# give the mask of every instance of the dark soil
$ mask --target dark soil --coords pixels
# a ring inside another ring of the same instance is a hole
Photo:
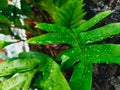
[[[92,90],[120,90],[120,65],[116,64],[109,64],[103,63],[101,64],[95,64],[94,66],[93,81]],[[85,8],[86,12],[87,10],[87,14],[85,18],[86,19],[88,19],[92,17],[96,14],[100,12],[101,11],[110,10],[108,9],[113,10],[113,13],[105,19],[95,26],[95,27],[99,27],[107,24],[116,22],[120,22],[120,1],[118,0],[85,0],[86,5]],[[116,36],[109,38],[100,42],[97,43],[114,43],[119,44],[120,42],[120,35],[116,35]]]

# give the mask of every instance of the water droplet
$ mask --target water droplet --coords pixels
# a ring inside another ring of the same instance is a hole
[[[109,64],[109,62],[106,62],[106,64]]]
[[[52,87],[49,87],[48,90],[52,90]]]
[[[66,38],[69,38],[68,34],[67,36],[66,34]]]
[[[96,55],[96,57],[99,57],[99,55]]]
[[[65,43],[64,39],[62,42]]]
[[[86,71],[89,73],[90,71],[91,70]]]
[[[42,73],[43,76],[46,74]]]
[[[48,79],[49,80],[51,80],[50,76]]]
[[[75,53],[73,50],[72,53]]]
[[[67,60],[70,58],[68,56],[64,55],[61,56],[62,62],[68,61]]]
[[[108,50],[105,49],[104,51],[106,52]]]
[[[88,41],[85,43],[91,43],[93,41]]]
[[[97,63],[100,63],[101,61],[99,58]]]
[[[49,67],[45,70],[48,72],[49,72]]]
[[[51,72],[53,72],[52,68],[50,71]]]
[[[87,76],[84,74],[83,77],[84,78]]]
[[[101,50],[97,50],[98,54],[100,51]]]
[[[111,52],[113,50],[110,49],[109,51]]]
[[[53,43],[50,41],[46,41],[46,43]]]

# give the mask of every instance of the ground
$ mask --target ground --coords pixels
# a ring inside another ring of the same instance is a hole
[[[120,90],[120,65],[116,64],[108,64],[104,63],[102,64],[95,64],[94,66],[93,81],[92,90]],[[92,17],[96,14],[100,12],[101,11],[109,10],[109,9],[113,10],[113,13],[105,19],[95,26],[95,27],[99,27],[103,25],[116,22],[120,22],[120,1],[118,0],[85,0],[86,5],[85,6],[85,10],[87,11],[87,15],[86,15],[85,19],[88,19]],[[109,38],[100,42],[97,43],[114,43],[119,44],[120,42],[120,35],[116,35],[116,36]]]

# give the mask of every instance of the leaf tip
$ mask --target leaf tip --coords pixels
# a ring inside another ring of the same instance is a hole
[[[35,28],[38,28],[40,24],[36,24],[38,25],[35,25]]]
[[[47,24],[45,23],[40,23],[36,25],[35,28],[37,28],[41,29]]]
[[[31,38],[27,40],[27,43],[32,43],[30,44],[36,43],[32,41]]]

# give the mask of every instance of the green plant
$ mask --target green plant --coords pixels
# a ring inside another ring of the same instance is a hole
[[[52,15],[54,22],[59,24],[48,24],[43,23],[36,25],[36,28],[39,28],[48,32],[49,33],[40,36],[34,37],[28,40],[29,43],[36,44],[44,44],[42,45],[51,44],[67,44],[71,46],[71,48],[62,52],[56,57],[56,61],[61,61],[61,68],[63,69],[67,69],[72,67],[75,69],[74,70],[70,79],[69,83],[72,90],[90,90],[92,81],[93,63],[101,63],[105,62],[112,63],[120,63],[119,58],[119,53],[120,45],[112,44],[94,44],[94,42],[103,40],[104,39],[113,35],[120,33],[120,23],[116,23],[110,24],[88,31],[87,30],[91,28],[101,20],[113,12],[109,11],[107,11],[100,13],[94,17],[87,21],[82,22],[77,25],[78,22],[77,22],[73,25],[70,23],[72,23],[74,19],[72,21],[71,18],[75,15],[76,17],[76,13],[72,12],[73,9],[73,11],[76,9],[72,8],[72,6],[73,5],[73,7],[78,8],[78,5],[75,5],[71,3],[78,3],[78,2],[82,4],[82,0],[77,0],[71,1],[69,0],[69,1],[59,8],[58,9],[54,8],[55,9],[53,12],[58,14],[55,14],[61,16],[56,18],[58,19],[53,18],[56,17],[54,14],[50,14]],[[79,22],[84,19],[81,16],[81,20],[80,18]],[[58,13],[59,9],[63,12]],[[66,7],[64,8],[63,9],[64,5],[66,5]],[[79,19],[77,16],[75,19]],[[80,13],[77,12],[78,16]],[[66,12],[66,10],[65,8],[68,8]],[[67,13],[68,14],[63,14],[63,13]],[[81,15],[84,16],[84,13]],[[70,4],[65,4],[67,3],[69,3]],[[57,19],[58,21],[58,22],[56,21]],[[51,1],[53,0],[48,0]],[[47,5],[46,6],[48,9]],[[76,26],[78,27],[73,27]],[[75,63],[77,62],[78,64]]]
[[[36,3],[35,1],[31,0],[21,0],[21,6],[22,6],[21,10],[14,6],[10,5],[8,5],[8,7],[6,2],[3,6],[0,6],[0,10],[2,10],[2,14],[1,12],[0,17],[1,28],[3,29],[1,33],[11,35],[11,30],[10,26],[12,21],[14,23],[15,27],[27,29],[33,36],[40,34],[38,30],[39,29],[41,29],[48,32],[44,34],[39,36],[28,39],[28,43],[45,45],[52,44],[67,44],[71,47],[69,49],[62,52],[57,55],[53,61],[53,57],[51,57],[45,54],[38,52],[24,52],[20,53],[18,57],[17,57],[10,58],[5,55],[6,54],[0,53],[0,58],[1,58],[6,61],[0,63],[0,90],[29,90],[30,88],[35,86],[41,90],[90,90],[91,88],[92,81],[93,63],[101,63],[105,62],[110,63],[120,63],[120,57],[119,53],[120,45],[112,44],[95,44],[95,42],[100,41],[106,38],[116,34],[120,33],[120,23],[115,23],[106,25],[102,27],[97,28],[90,30],[93,26],[112,13],[112,11],[108,11],[102,12],[98,14],[89,20],[84,20],[85,13],[83,9],[84,3],[83,5],[83,0],[41,0]],[[47,11],[52,18],[55,24],[41,23],[36,25],[35,27],[38,28],[33,31],[29,24],[25,22],[25,26],[20,23],[19,24],[20,15],[16,20],[15,18],[17,14],[23,15],[27,16],[30,20],[34,20],[38,22],[42,22],[42,20],[36,20],[39,19],[34,17],[36,17],[33,12],[30,6],[32,6],[31,5],[39,7],[39,8]],[[67,82],[61,71],[71,68],[73,68],[73,72],[71,77],[70,78],[69,82]],[[12,42],[4,41],[4,40],[0,42],[0,49],[4,48],[5,46],[10,44]],[[7,15],[6,13],[7,9],[9,11]],[[8,16],[12,14],[11,13],[14,15],[12,16]],[[13,12],[14,8],[16,12]],[[25,12],[24,14],[21,12]],[[56,63],[59,62],[59,64]]]
[[[41,0],[40,2],[40,6],[49,13],[52,18],[54,22],[55,23],[65,26],[69,28],[73,28],[78,26],[83,22],[84,22],[83,18],[86,13],[85,13],[83,9],[84,3],[83,5],[83,0]]]
[[[85,31],[90,28],[91,28],[91,26],[95,25],[99,20],[95,22],[90,22],[96,20],[96,18],[102,19],[103,17],[100,16],[104,16],[104,17],[110,14],[112,12],[110,11],[105,11],[107,12],[103,12],[97,15],[91,19],[82,24],[77,28],[71,29],[69,29],[60,25],[54,24],[38,24],[36,27],[49,32],[49,33],[36,37],[34,37],[28,40],[29,43],[36,44],[69,44],[71,47],[71,49],[66,50],[58,55],[56,58],[56,60],[61,61],[61,68],[63,69],[67,69],[73,66],[74,66],[74,71],[70,80],[70,83],[69,81],[72,90],[89,90],[91,89],[92,73],[93,69],[92,64],[95,63],[101,63],[105,62],[112,63],[120,63],[119,58],[119,51],[120,45],[110,44],[93,44],[94,42],[99,41],[108,37],[115,34],[120,33],[120,23],[115,23],[104,26],[90,31]],[[79,62],[77,65],[74,63]]]
[[[70,89],[65,79],[60,70],[60,69],[59,65],[54,62],[50,57],[42,53],[32,52],[27,52],[29,53],[22,52],[24,53],[20,53],[19,57],[13,58],[9,59],[11,58],[6,59],[9,60],[1,63],[0,64],[0,76],[2,79],[2,83],[0,85],[0,89],[3,90],[28,90],[30,88],[30,84],[32,80],[34,77],[35,73],[41,72],[40,73],[42,74],[39,74],[38,78],[33,79],[35,80],[34,83],[40,88],[44,90],[58,90],[56,89],[70,90]]]

